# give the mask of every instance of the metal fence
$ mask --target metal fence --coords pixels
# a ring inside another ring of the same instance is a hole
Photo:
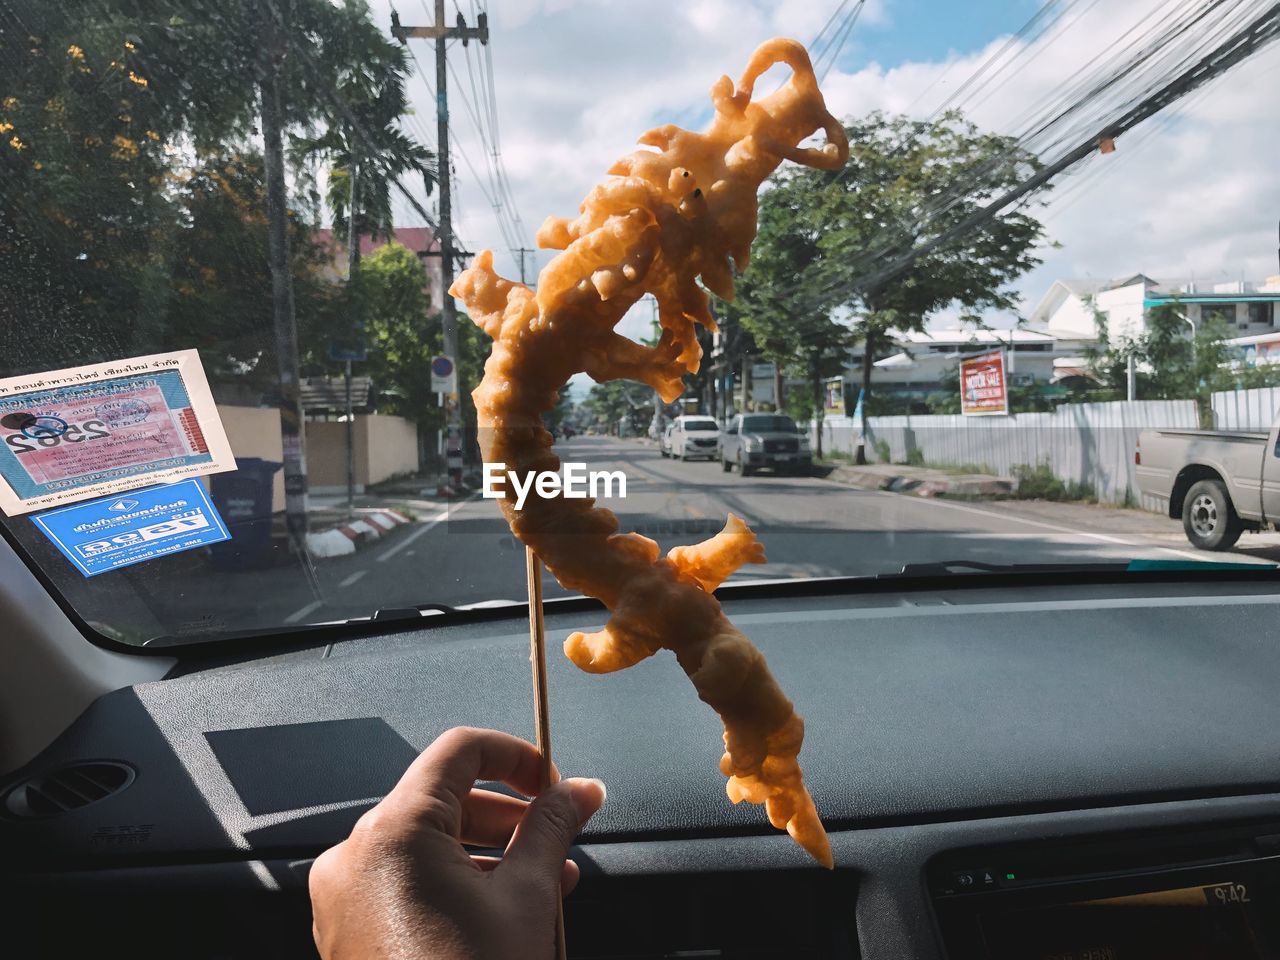
[[[1054,476],[1063,481],[1089,484],[1100,501],[1119,504],[1129,502],[1150,510],[1163,510],[1162,501],[1138,496],[1132,456],[1140,430],[1155,428],[1196,428],[1199,420],[1194,400],[1064,404],[1051,413],[1032,413],[1009,416],[971,417],[956,415],[870,417],[867,456],[876,460],[886,447],[891,462],[970,468],[975,471],[1011,477],[1016,466],[1046,464]],[[844,417],[824,422],[824,449],[851,452],[855,436],[854,422]]]
[[[1223,430],[1269,430],[1280,407],[1280,388],[1268,387],[1243,390],[1212,393],[1211,399],[1215,428]]]

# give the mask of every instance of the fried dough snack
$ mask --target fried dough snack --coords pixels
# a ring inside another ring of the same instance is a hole
[[[694,324],[716,329],[702,285],[727,300],[734,295],[733,269],[744,270],[756,232],[758,187],[784,159],[823,169],[838,169],[849,157],[845,130],[825,108],[807,52],[793,40],[774,39],[757,48],[737,85],[724,76],[710,90],[716,116],[705,134],[668,125],[647,132],[638,142],[649,147],[622,158],[607,172],[613,177],[590,191],[576,219],[548,218],[537,233],[539,246],[562,250],[541,272],[536,292],[495,274],[490,251],[482,252],[449,290],[464,301],[473,320],[495,340],[482,381],[474,392],[484,460],[521,474],[560,468],[541,415],[553,408],[566,381],[581,370],[598,382],[626,378],[650,385],[668,402],[682,395],[684,373],[698,370],[701,355]],[[754,645],[730,623],[711,592],[744,563],[765,563],[764,549],[742,519],[731,515],[722,533],[698,545],[672,548],[664,559],[656,542],[635,533],[619,533],[616,515],[589,500],[530,497],[518,512],[510,489],[500,504],[515,536],[532,548],[563,586],[600,599],[613,614],[601,632],[569,636],[564,652],[579,668],[595,674],[625,669],[665,648],[671,650],[703,699],[723,718],[726,751],[720,764],[732,802],[764,803],[772,825],[783,828],[821,864],[832,867],[831,849],[797,762],[805,728]],[[646,292],[656,296],[663,333],[656,347],[642,346],[613,331],[625,313]],[[788,64],[792,75],[776,92],[753,102],[754,83],[770,66]],[[819,129],[827,135],[820,149],[798,146]]]

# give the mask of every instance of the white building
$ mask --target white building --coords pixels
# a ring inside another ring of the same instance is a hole
[[[1078,356],[1088,343],[1081,337],[1067,339],[1041,331],[1022,329],[997,330],[953,328],[898,334],[893,337],[899,351],[874,363],[873,382],[894,394],[921,397],[937,393],[945,376],[955,369],[964,355],[999,349],[1006,350],[1008,380],[1015,385],[1054,382],[1055,361]]]
[[[1057,337],[1096,341],[1100,335],[1098,314],[1103,318],[1110,340],[1133,339],[1145,332],[1148,310],[1173,303],[1188,321],[1187,333],[1202,322],[1218,318],[1238,337],[1266,334],[1277,329],[1276,322],[1280,317],[1280,275],[1259,283],[1242,281],[1208,284],[1179,279],[1155,280],[1142,273],[1117,281],[1057,280],[1029,315],[1030,326]]]

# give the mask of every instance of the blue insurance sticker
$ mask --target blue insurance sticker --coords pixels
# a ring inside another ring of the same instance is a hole
[[[198,480],[194,479],[98,499],[53,510],[33,516],[34,522],[59,550],[84,576],[88,577],[171,554],[230,539],[230,533]]]

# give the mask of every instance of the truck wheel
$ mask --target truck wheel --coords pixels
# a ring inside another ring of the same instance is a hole
[[[742,457],[740,452],[738,460],[738,465],[739,471],[742,477],[750,476],[754,471],[755,468],[748,466]]]
[[[722,472],[729,473],[732,469],[732,465],[730,461],[722,455],[721,458]]]
[[[1224,484],[1217,480],[1202,480],[1192,485],[1185,498],[1183,508],[1183,525],[1188,540],[1197,548],[1210,551],[1224,551],[1235,545],[1243,530],[1243,523],[1234,509]]]

